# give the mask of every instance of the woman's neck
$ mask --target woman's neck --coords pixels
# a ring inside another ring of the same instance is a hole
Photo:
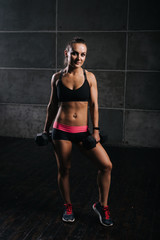
[[[77,74],[82,72],[82,67],[77,68],[73,68],[73,67],[69,65],[70,66],[67,66],[64,70],[65,73],[69,73],[72,74],[70,73],[74,74],[72,75]]]

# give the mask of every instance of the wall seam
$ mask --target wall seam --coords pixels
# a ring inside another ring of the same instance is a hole
[[[13,106],[11,105],[17,106],[21,105],[26,106],[35,106],[46,107],[47,103],[45,104],[34,103],[28,104],[30,103],[26,104],[28,103],[14,103],[10,102],[6,103],[5,102],[1,102],[0,105],[0,106],[5,105],[9,105]],[[160,110],[156,109],[158,110],[154,109],[136,109],[126,108],[125,111],[130,111],[145,112],[149,112],[160,113]],[[114,107],[116,108],[104,107],[99,107],[100,110],[111,110],[122,111],[125,109],[121,108],[118,108]]]
[[[144,33],[148,33],[152,32],[153,34],[155,32],[159,33],[160,31],[160,30],[154,30],[150,29],[152,30],[127,30],[129,31],[125,30],[110,30],[96,31],[92,30],[88,31],[81,30],[77,31],[66,31],[58,30],[60,31],[56,30],[36,30],[32,31],[26,30],[19,30],[17,31],[18,30],[13,31],[15,30],[0,30],[0,33],[58,33],[56,32],[65,33],[142,33],[140,32]],[[58,8],[58,0],[56,0],[57,4],[57,9],[56,20],[57,22]]]
[[[55,30],[56,36],[56,41],[55,52],[55,56],[56,60],[55,58],[56,62],[55,60],[56,64],[56,68],[55,66],[56,70],[57,73],[57,42],[58,44],[57,40],[58,42],[57,37],[58,39],[57,33],[58,25],[57,27],[58,21],[58,0],[56,0],[56,14],[55,19],[56,17],[55,22],[56,30],[55,28],[56,32]]]
[[[136,72],[134,73],[138,72],[139,74],[139,72],[150,73],[160,73],[160,70],[138,70],[134,69],[136,70],[122,69],[102,69],[86,68],[90,71],[110,72],[134,72],[132,73]],[[59,70],[62,69],[58,67],[56,68],[29,68],[21,67],[23,68],[17,67],[0,67],[0,70],[47,70],[45,71],[50,70]]]
[[[123,126],[122,124],[123,128],[122,139],[122,143],[125,143],[126,142],[125,133],[126,115],[125,117],[126,112],[125,107],[126,97],[126,93],[127,77],[127,68],[128,52],[128,34],[129,18],[129,0],[128,0],[127,13],[127,24],[126,39],[126,47],[125,62],[125,71],[124,86],[124,96],[123,109],[124,107],[123,112]]]
[[[23,68],[9,67],[0,67],[0,70],[39,70],[37,71],[44,70],[52,70],[50,71],[55,70],[57,69],[55,68]]]

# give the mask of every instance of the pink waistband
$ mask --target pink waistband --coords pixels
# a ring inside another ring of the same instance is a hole
[[[87,132],[88,128],[88,126],[72,126],[59,123],[55,121],[53,125],[53,128],[55,128],[66,132],[73,133]]]

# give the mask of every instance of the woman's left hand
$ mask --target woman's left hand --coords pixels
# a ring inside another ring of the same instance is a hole
[[[96,132],[93,132],[92,136],[95,138],[96,142],[100,142],[100,136],[98,131],[94,131]]]

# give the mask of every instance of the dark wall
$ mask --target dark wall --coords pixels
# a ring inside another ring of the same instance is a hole
[[[108,142],[112,144],[127,144],[135,146],[139,146],[160,147],[160,34],[160,9],[158,0],[131,0],[104,0],[98,1],[94,0],[90,1],[82,0],[78,2],[71,0],[44,0],[0,0],[0,135],[6,136],[27,137],[34,137],[36,133],[42,130],[45,121],[46,109],[50,95],[50,81],[52,74],[63,67],[63,52],[66,44],[73,36],[80,36],[86,39],[88,47],[88,53],[86,62],[84,67],[89,71],[94,73],[97,79],[99,92],[99,102],[100,124],[102,132],[108,136]]]

